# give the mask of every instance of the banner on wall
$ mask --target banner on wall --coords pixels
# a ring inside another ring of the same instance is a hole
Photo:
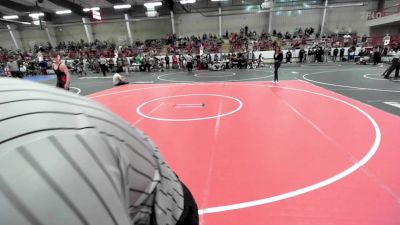
[[[371,11],[373,12],[369,12],[368,15],[368,20],[377,19],[385,16],[385,13],[384,12],[376,11]]]

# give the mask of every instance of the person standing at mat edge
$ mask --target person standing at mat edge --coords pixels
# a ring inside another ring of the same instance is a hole
[[[381,75],[383,75],[385,79],[389,79],[390,74],[395,70],[396,70],[395,72],[394,79],[398,79],[399,78],[400,60],[400,49],[397,49],[397,53],[393,57],[391,66]]]
[[[275,49],[274,58],[274,81],[272,82],[277,83],[279,83],[278,74],[278,70],[283,60],[283,53],[281,51],[280,47],[276,47]]]
[[[60,54],[56,53],[52,53],[51,56],[52,64],[53,62],[52,66],[57,78],[57,82],[56,87],[66,89],[64,90],[69,90],[70,86],[70,74],[68,68],[67,69],[66,65],[62,64]]]

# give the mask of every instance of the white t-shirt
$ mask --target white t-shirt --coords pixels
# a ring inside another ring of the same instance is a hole
[[[38,61],[41,62],[43,61],[43,56],[42,52],[38,52],[37,57],[38,57]]]
[[[123,80],[121,75],[117,73],[116,72],[113,76],[113,85],[117,85],[118,84]]]
[[[344,36],[344,42],[349,42],[349,39],[352,37],[348,34],[347,34],[345,35]]]
[[[100,58],[99,61],[99,63],[105,65],[107,62],[105,58]]]

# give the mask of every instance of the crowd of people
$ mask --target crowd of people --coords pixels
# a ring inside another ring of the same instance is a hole
[[[325,34],[320,37],[312,27],[296,29],[293,33],[282,33],[275,30],[270,34],[263,32],[259,34],[245,25],[239,32],[225,33],[222,38],[212,34],[194,35],[187,37],[171,35],[161,39],[147,40],[143,42],[137,41],[130,45],[118,45],[113,42],[96,40],[91,43],[80,41],[61,42],[54,48],[48,43],[36,43],[31,50],[21,52],[8,50],[0,47],[1,68],[10,76],[22,76],[40,74],[47,75],[51,62],[48,56],[49,52],[56,51],[61,54],[71,72],[83,76],[90,72],[106,74],[112,72],[123,72],[127,74],[130,70],[147,71],[160,71],[171,68],[178,69],[209,69],[216,70],[232,68],[253,68],[261,65],[264,58],[260,55],[256,56],[254,52],[274,49],[278,46],[286,50],[285,57],[287,63],[295,62],[317,62],[353,60],[360,64],[364,64],[370,61],[376,64],[381,60],[382,56],[394,55],[393,50],[397,47],[392,45],[368,47],[366,35],[359,37],[348,34],[343,35],[341,42],[336,42],[332,38],[329,42]],[[221,54],[221,44],[229,42],[231,47],[230,53]],[[356,53],[356,46],[360,49]],[[295,54],[296,60],[292,59]]]

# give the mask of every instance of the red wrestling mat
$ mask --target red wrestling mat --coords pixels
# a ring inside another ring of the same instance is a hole
[[[96,93],[89,97],[99,102],[124,119],[147,133],[159,147],[166,160],[192,191],[199,205],[201,222],[205,225],[322,225],[400,225],[400,137],[400,118],[332,92],[302,81],[284,81],[275,85],[270,82],[136,85],[123,86]]]

